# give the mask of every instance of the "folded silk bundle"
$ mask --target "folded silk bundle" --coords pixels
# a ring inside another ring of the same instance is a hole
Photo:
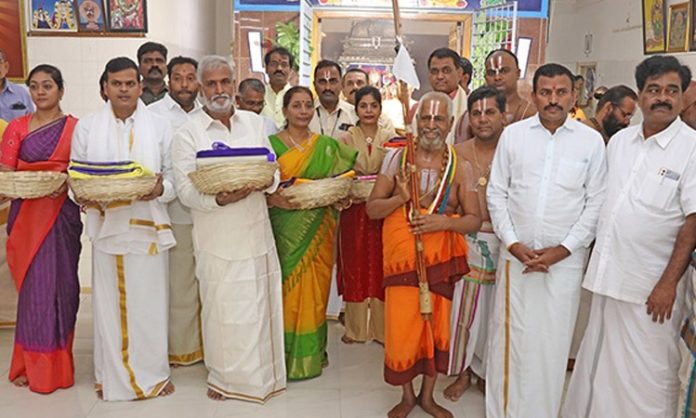
[[[148,176],[155,176],[152,172],[138,163],[132,161],[110,162],[92,163],[72,160],[68,168],[68,174],[70,178],[77,179],[102,178],[106,176],[117,179],[128,178],[136,178]]]
[[[214,142],[212,145],[212,149],[200,151],[196,154],[197,159],[221,159],[215,162],[222,162],[231,161],[227,158],[231,157],[238,158],[233,161],[243,160],[275,162],[275,155],[268,148],[262,147],[236,148],[232,148],[221,142]]]

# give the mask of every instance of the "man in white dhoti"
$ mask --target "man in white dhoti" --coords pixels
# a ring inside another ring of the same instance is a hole
[[[189,210],[177,198],[168,204],[168,211],[176,244],[169,252],[169,304],[168,345],[169,361],[173,366],[190,365],[203,360],[203,354],[200,326],[200,305],[198,283],[195,277],[195,262],[192,239],[192,222]],[[171,60],[167,66],[168,74],[168,93],[164,98],[149,105],[148,109],[167,119],[174,133],[189,119],[189,115],[200,108],[197,98],[199,87],[196,74],[197,61],[188,57],[177,56]]]
[[[487,192],[488,206],[495,231],[503,244],[497,272],[494,306],[489,330],[488,359],[486,374],[486,409],[488,418],[557,418],[560,411],[566,364],[579,301],[583,269],[596,226],[606,187],[605,149],[601,134],[567,116],[575,98],[571,72],[559,64],[547,64],[540,67],[534,75],[532,97],[539,114],[508,126],[500,138],[492,166],[491,179]]]
[[[696,132],[681,121],[682,95],[691,80],[691,72],[674,57],[654,56],[637,65],[635,74],[639,95],[639,103],[644,119],[642,124],[624,129],[613,136],[609,144],[607,157],[609,173],[607,199],[602,211],[595,245],[583,286],[594,293],[589,321],[579,352],[563,411],[565,418],[588,417],[675,417],[679,387],[678,371],[681,359],[679,348],[679,331],[683,324],[686,280],[682,280],[696,243]]]
[[[93,245],[92,276],[94,323],[94,352],[96,387],[99,395],[109,401],[142,399],[173,393],[167,356],[168,269],[168,249],[175,245],[166,205],[175,198],[169,152],[171,140],[171,128],[166,120],[148,110],[139,98],[142,88],[137,65],[127,57],[111,59],[106,65],[104,90],[109,100],[101,110],[79,120],[72,137],[71,160],[103,163],[133,160],[158,175],[158,182],[150,194],[132,202],[115,202],[102,206],[87,202],[77,202],[86,206],[86,232]]]
[[[190,208],[193,221],[193,238],[202,305],[202,321],[204,358],[208,372],[208,396],[215,400],[233,398],[262,403],[286,389],[283,336],[281,272],[264,192],[247,188],[214,196],[201,194],[187,176],[196,169],[196,156],[198,151],[211,149],[215,141],[231,147],[272,147],[263,133],[263,119],[252,112],[235,110],[233,106],[234,92],[233,68],[223,57],[209,56],[200,60],[198,72],[203,109],[191,115],[191,119],[176,133],[172,149],[177,190],[182,203]],[[265,192],[273,192],[277,187],[280,176],[276,173],[276,180]]]
[[[467,257],[470,270],[455,286],[452,308],[448,375],[458,375],[456,380],[445,389],[444,394],[449,400],[456,401],[470,387],[472,371],[478,379],[477,386],[481,391],[485,391],[485,382],[488,328],[493,304],[495,278],[499,252],[500,242],[493,230],[486,202],[486,191],[489,180],[492,161],[497,144],[505,125],[505,95],[491,87],[482,87],[469,94],[467,106],[470,112],[471,129],[475,137],[454,146],[457,154],[472,165],[482,221],[480,230],[466,236],[468,251]]]

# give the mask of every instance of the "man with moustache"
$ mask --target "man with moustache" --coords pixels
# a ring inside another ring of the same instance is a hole
[[[487,192],[488,207],[495,232],[502,244],[497,272],[493,311],[489,329],[490,336],[486,377],[486,410],[488,418],[557,418],[560,411],[567,359],[578,307],[583,270],[603,202],[606,187],[605,146],[599,133],[569,117],[568,113],[575,100],[572,72],[559,64],[545,64],[534,73],[532,98],[539,114],[506,127],[497,145]]]
[[[449,96],[453,104],[453,115],[455,123],[459,121],[461,117],[467,110],[466,105],[467,95],[464,89],[460,86],[460,82],[463,76],[463,70],[460,55],[453,50],[448,48],[439,48],[432,52],[428,59],[427,65],[430,85],[433,91],[445,93]],[[454,126],[447,135],[447,144],[455,144],[455,131]],[[462,141],[469,138],[461,138]]]
[[[410,193],[411,172],[403,153],[407,150],[398,150],[387,155],[367,205],[367,214],[372,219],[383,219],[383,246],[385,301],[385,382],[402,388],[402,400],[388,412],[388,418],[406,418],[417,404],[429,415],[439,418],[453,418],[453,414],[435,402],[433,393],[438,373],[446,373],[449,354],[451,301],[455,283],[467,272],[465,235],[479,230],[481,225],[476,192],[472,189],[471,169],[466,161],[458,160],[453,147],[446,144],[446,138],[453,122],[451,98],[440,92],[428,92],[421,99],[416,113],[418,133],[413,159],[420,181],[420,199],[415,208]],[[416,267],[415,234],[421,234],[427,282],[420,282]],[[414,393],[413,380],[422,373],[423,380],[419,394]],[[425,306],[431,306],[430,313],[422,313]]]
[[[684,278],[696,241],[696,132],[678,118],[683,106],[683,94],[691,80],[691,71],[673,56],[652,56],[636,66],[635,76],[639,94],[638,103],[644,118],[642,124],[621,130],[609,141],[607,162],[610,173],[607,197],[600,219],[596,241],[583,286],[594,293],[588,326],[579,352],[574,374],[571,378],[563,413],[565,418],[622,416],[631,417],[675,417],[679,389],[680,333],[683,324],[686,283]],[[682,331],[688,346],[694,350],[694,329],[688,325]]]
[[[314,88],[318,95],[318,99],[315,105],[315,114],[309,126],[311,131],[334,138],[339,138],[342,134],[346,133],[348,129],[356,124],[357,120],[354,116],[355,112],[354,108],[344,101],[340,100],[340,95],[342,90],[341,77],[342,70],[339,65],[335,62],[327,60],[321,60],[315,68],[314,75]]]
[[[493,230],[486,202],[486,192],[493,158],[497,144],[505,125],[505,95],[491,87],[484,86],[477,89],[469,96],[467,105],[470,114],[471,128],[475,137],[454,146],[458,155],[472,165],[482,222],[480,230],[467,235],[468,259],[470,271],[456,284],[452,305],[450,359],[448,374],[459,377],[445,389],[444,394],[447,399],[455,402],[470,387],[472,374],[478,378],[477,387],[483,392],[485,388],[488,325],[493,301],[495,279],[500,243]]]
[[[358,119],[357,112],[355,108],[355,93],[362,87],[368,85],[368,74],[363,70],[359,68],[351,68],[343,75],[342,86],[342,93],[350,107],[352,117],[357,123]],[[379,123],[380,128],[391,132],[395,129],[392,121],[385,113],[380,114]]]
[[[623,85],[619,85],[611,88],[606,91],[598,103],[594,117],[581,121],[586,125],[598,131],[602,136],[607,145],[610,138],[620,130],[629,126],[631,118],[635,113],[636,103],[638,97],[633,90],[628,87]]]
[[[263,119],[263,131],[265,137],[276,134],[279,130],[274,121],[266,115],[261,114],[264,107],[265,86],[260,80],[253,78],[244,79],[240,84],[236,98],[237,107],[241,110],[246,110],[261,115]]]
[[[200,304],[197,281],[195,275],[195,263],[191,233],[192,223],[190,212],[177,198],[168,204],[168,211],[176,244],[170,251],[169,260],[169,313],[168,330],[169,362],[174,366],[190,365],[201,361],[203,357],[199,319]],[[164,98],[148,106],[148,109],[169,120],[173,133],[178,130],[200,106],[197,100],[199,85],[196,77],[197,61],[188,57],[177,56],[169,62],[167,68],[169,92]]]
[[[272,185],[264,190],[247,188],[210,195],[201,194],[192,183],[188,175],[197,168],[197,152],[211,149],[217,142],[232,148],[264,147],[271,150],[270,142],[262,133],[262,117],[254,113],[234,108],[234,70],[232,64],[221,56],[207,56],[200,60],[198,71],[203,109],[192,114],[189,121],[178,130],[173,140],[172,153],[178,194],[183,204],[190,208],[193,221],[193,238],[202,305],[202,324],[205,364],[208,371],[208,398],[215,400],[230,398],[262,403],[285,390],[286,374],[283,335],[281,271],[270,222],[265,193],[274,193],[279,183],[278,171]]]
[[[109,100],[102,109],[81,119],[76,125],[72,140],[71,160],[106,164],[119,161],[133,161],[157,175],[157,182],[150,194],[133,201],[103,205],[77,200],[86,209],[85,231],[92,243],[94,334],[94,366],[98,396],[108,401],[139,400],[173,393],[167,354],[168,270],[168,250],[175,245],[166,205],[176,197],[170,160],[171,128],[168,121],[148,109],[139,98],[142,88],[138,66],[129,58],[119,57],[106,63],[104,91]]]
[[[143,79],[143,85],[141,99],[147,105],[164,98],[168,91],[164,79],[167,68],[167,49],[164,45],[153,42],[146,42],[137,50],[137,57],[139,65],[140,73]]]
[[[275,47],[268,52],[264,58],[266,72],[269,81],[265,93],[265,103],[262,113],[274,121],[278,129],[284,129],[285,119],[283,113],[283,98],[287,90],[292,87],[288,82],[289,75],[294,67],[294,60],[292,55],[286,48],[280,47]]]

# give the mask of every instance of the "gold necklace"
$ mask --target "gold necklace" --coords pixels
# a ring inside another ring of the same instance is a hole
[[[491,165],[489,165],[487,171],[480,177],[479,178],[477,182],[478,186],[485,187],[488,183],[488,178],[490,174],[491,169]],[[480,166],[478,160],[476,147],[476,143],[474,140],[473,149],[474,162],[475,164],[479,174],[483,173],[483,171]]]
[[[286,131],[288,136],[288,137],[293,144],[294,148],[298,149],[298,151],[303,152],[304,152],[305,148],[300,144],[306,140],[301,140],[300,143],[294,140],[294,138],[290,135],[289,131]],[[311,134],[307,136],[309,137],[312,135]]]

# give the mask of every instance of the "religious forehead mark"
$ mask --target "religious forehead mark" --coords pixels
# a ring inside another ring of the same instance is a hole
[[[322,79],[329,81],[331,78],[331,71],[327,69],[327,70],[324,71]]]
[[[490,65],[492,70],[496,72],[496,76],[499,75],[503,65],[502,62],[502,55],[498,54],[500,55],[490,57],[489,61],[489,65]]]
[[[435,115],[439,114],[439,111],[441,103],[439,100],[431,100],[430,103],[429,109],[430,115]]]
[[[484,113],[485,113],[488,108],[488,103],[487,98],[484,98],[476,102],[476,107],[479,112]]]

